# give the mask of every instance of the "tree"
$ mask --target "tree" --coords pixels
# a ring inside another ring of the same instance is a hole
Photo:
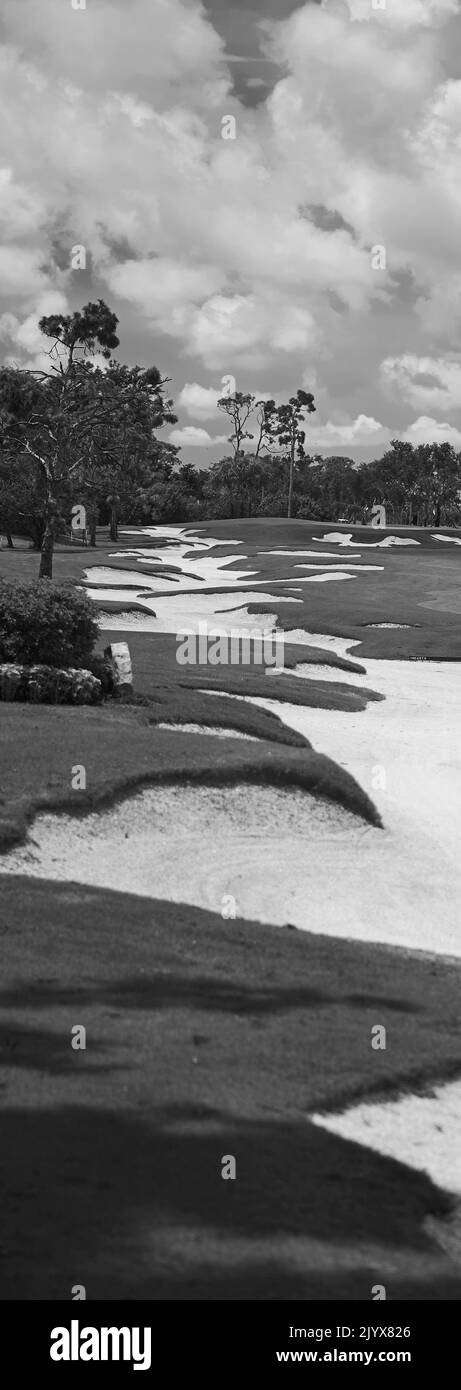
[[[0,368],[0,504],[2,517],[23,513],[26,528],[41,548],[40,577],[51,577],[56,526],[76,500],[87,507],[94,539],[99,506],[110,505],[110,538],[116,541],[119,510],[135,504],[136,495],[151,484],[157,470],[171,469],[178,450],[156,439],[153,431],[167,422],[176,423],[171,401],[164,396],[165,381],[156,367],[128,367],[111,360],[112,349],[118,344],[116,315],[101,300],[70,316],[54,315],[40,320],[41,331],[54,340],[50,353],[50,371],[34,372]],[[109,365],[104,370],[87,359],[99,349]],[[27,511],[27,497],[32,505],[32,517]]]
[[[253,438],[252,433],[245,428],[252,415],[256,401],[255,396],[238,392],[233,395],[221,397],[217,403],[218,409],[225,413],[233,426],[229,441],[233,446],[235,455],[240,453],[243,440]]]
[[[117,540],[119,513],[128,505],[135,507],[139,492],[147,492],[159,470],[162,477],[169,475],[177,453],[176,448],[154,438],[154,430],[168,423],[177,423],[171,400],[163,395],[166,381],[156,367],[144,368],[111,362],[106,372],[96,369],[86,387],[97,394],[99,408],[92,422],[91,445],[88,457],[80,472],[81,487],[107,503],[110,509],[110,538]]]
[[[64,498],[68,499],[73,477],[82,461],[97,407],[97,401],[90,402],[79,394],[82,359],[99,348],[107,359],[119,340],[116,335],[117,319],[101,299],[97,304],[90,303],[81,311],[68,316],[56,315],[42,318],[39,325],[43,334],[54,340],[50,352],[50,372],[3,369],[1,373],[0,394],[7,407],[9,419],[3,433],[2,452],[11,468],[20,467],[25,454],[34,463],[38,476],[38,484],[43,506],[43,528],[41,542],[40,578],[51,578],[55,528]]]
[[[292,515],[295,459],[302,460],[305,456],[304,446],[305,440],[305,414],[315,412],[314,396],[299,388],[296,395],[289,398],[289,401],[278,406],[272,401],[266,403],[266,415],[265,424],[267,432],[272,439],[276,440],[280,448],[287,451],[289,462],[288,508],[287,513],[289,519]]]

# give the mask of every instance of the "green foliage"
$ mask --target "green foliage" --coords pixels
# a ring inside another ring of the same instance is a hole
[[[0,662],[16,661],[26,665],[39,663],[55,667],[88,667],[98,632],[93,603],[86,595],[69,584],[54,586],[46,579],[33,584],[20,584],[4,583],[0,585]]]
[[[71,315],[54,315],[42,317],[39,322],[40,331],[68,349],[72,356],[76,347],[92,354],[99,348],[106,359],[110,358],[112,350],[118,346],[119,340],[116,334],[118,319],[101,298],[97,303],[90,302],[80,311],[76,311]]]

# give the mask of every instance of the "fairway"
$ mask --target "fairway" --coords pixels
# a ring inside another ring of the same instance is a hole
[[[122,531],[116,545],[99,534],[96,551],[57,548],[55,577],[86,586],[101,610],[100,650],[110,641],[129,641],[135,683],[135,702],[101,709],[2,706],[1,914],[9,957],[2,995],[5,1033],[2,1079],[8,1142],[0,1162],[14,1220],[26,1224],[42,1256],[35,1272],[25,1258],[26,1225],[7,1230],[11,1249],[5,1298],[68,1298],[77,1268],[95,1299],[368,1299],[378,1271],[396,1299],[458,1300],[457,1179],[449,1134],[450,1089],[461,1075],[458,1021],[461,889],[458,873],[460,636],[453,605],[459,575],[459,532],[379,531],[271,520]],[[176,660],[181,627],[217,635],[271,630],[283,638],[283,666]],[[429,1173],[404,1123],[393,1148],[386,1139],[386,1103],[429,1097],[415,1124],[445,1129],[447,1159],[439,1181],[436,1155]],[[223,1213],[218,1154],[237,1153],[241,1180]],[[32,577],[37,557],[22,548],[0,554],[2,576]],[[380,1108],[373,1145],[355,1104],[373,1100]],[[87,1028],[87,1050],[73,1052],[70,1030]],[[72,768],[84,765],[87,786],[72,790]],[[382,1051],[372,1046],[373,1028],[386,1034]]]

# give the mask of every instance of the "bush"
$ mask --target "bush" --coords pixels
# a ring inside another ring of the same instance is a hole
[[[39,665],[34,665],[29,668],[18,664],[0,664],[0,700],[9,701],[24,701],[43,704],[93,704],[100,703],[103,697],[102,683],[91,671],[79,668],[64,670],[54,667]]]
[[[19,662],[25,665],[43,664],[54,667],[88,667],[98,630],[94,615],[94,605],[84,592],[75,588],[70,584],[54,585],[48,580],[40,580],[33,584],[14,584],[7,582],[0,585],[0,662]]]
[[[114,671],[112,663],[106,656],[96,655],[91,658],[88,664],[88,668],[93,675],[100,681],[104,697],[115,695],[115,690]]]

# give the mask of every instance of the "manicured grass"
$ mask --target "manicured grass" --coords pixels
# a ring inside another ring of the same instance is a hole
[[[358,661],[373,657],[409,659],[419,657],[435,660],[461,660],[461,635],[458,610],[453,605],[453,594],[460,582],[461,548],[432,539],[432,533],[425,528],[388,528],[384,533],[367,528],[324,523],[270,519],[214,522],[197,533],[242,541],[243,561],[236,546],[232,551],[236,568],[259,569],[258,577],[268,582],[283,576],[293,584],[310,571],[295,568],[304,561],[302,556],[262,555],[260,551],[282,548],[334,552],[334,558],[318,561],[328,567],[340,563],[376,564],[383,567],[383,571],[358,573],[353,580],[329,584],[306,584],[296,596],[303,603],[270,605],[270,611],[277,612],[280,628],[304,627],[309,631],[351,637],[362,644],[352,652]],[[354,541],[372,543],[392,534],[419,541],[419,546],[370,549],[361,548],[361,561],[355,561],[354,550],[326,542],[319,545],[313,537],[322,537],[330,532],[352,533]],[[409,623],[410,630],[369,630],[366,624],[384,622]],[[215,556],[230,552],[224,545],[222,550],[213,550]],[[460,538],[461,530],[445,533]],[[279,584],[276,591],[283,595],[287,590]],[[315,563],[315,559],[306,557],[305,564]]]
[[[260,552],[282,548],[333,552],[333,559],[320,560],[326,567],[340,563],[355,563],[354,550],[313,540],[330,532],[351,533],[363,545],[393,534],[418,541],[418,546],[362,550],[360,563],[384,566],[381,571],[357,574],[353,580],[329,584],[300,584],[299,603],[270,603],[270,611],[277,611],[280,628],[305,627],[309,631],[352,637],[362,644],[352,652],[356,661],[371,657],[461,660],[461,636],[458,605],[461,547],[434,540],[430,528],[388,528],[384,531],[329,523],[266,518],[247,520],[211,521],[188,529],[195,535],[241,541],[241,547],[232,547],[232,564],[225,569],[258,570],[257,578],[269,585],[271,580],[286,578],[287,585],[278,585],[274,593],[283,596],[309,572],[295,567],[304,561],[302,556],[272,556]],[[116,543],[108,541],[106,530],[99,530],[97,549],[57,546],[54,564],[56,581],[69,577],[81,583],[83,570],[95,565],[139,569],[140,591],[143,583],[143,566],[123,555],[123,551],[149,545],[149,537],[141,534],[122,535]],[[37,578],[38,554],[23,549],[0,552],[0,577]],[[369,630],[367,623],[410,623],[409,630]],[[170,580],[165,576],[164,592],[172,591],[171,576],[175,570],[169,565]],[[225,544],[211,553],[216,557],[230,553]],[[438,532],[460,538],[461,529]],[[204,585],[200,592],[220,592]],[[122,552],[121,559],[112,559],[116,551]],[[189,572],[194,573],[193,550]],[[264,605],[255,605],[255,611],[264,611]],[[160,542],[155,540],[152,547],[158,550]],[[169,564],[165,545],[165,566]]]
[[[459,967],[406,953],[234,920],[196,909],[76,885],[0,877],[1,926],[5,963],[1,988],[3,1117],[0,1153],[2,1274],[1,1295],[7,1299],[70,1299],[73,1284],[84,1283],[88,1299],[348,1299],[370,1301],[372,1284],[384,1281],[389,1299],[460,1299],[461,1273],[422,1230],[426,1215],[448,1211],[450,1204],[425,1175],[313,1126],[308,1114],[364,1095],[420,1088],[460,1073]],[[371,1049],[371,1028],[378,1023],[387,1027],[387,1050]],[[237,1161],[237,1181],[222,1181],[222,1157],[231,1154]],[[86,1051],[71,1049],[71,1029],[86,1027]]]
[[[326,758],[314,752],[305,738],[284,726],[275,715],[238,700],[208,697],[206,689],[239,695],[268,696],[307,706],[355,711],[381,696],[368,689],[343,684],[341,670],[364,672],[362,665],[313,648],[286,647],[285,660],[287,668],[308,660],[338,669],[338,681],[301,681],[289,675],[268,678],[258,665],[242,666],[178,665],[174,635],[118,630],[102,631],[98,645],[100,652],[112,640],[128,640],[132,657],[137,707],[108,704],[101,710],[75,709],[3,705],[0,734],[3,772],[0,799],[0,848],[22,839],[35,812],[41,808],[70,810],[78,814],[115,799],[157,779],[188,777],[211,781],[253,780],[300,787],[337,801],[373,823],[381,823],[372,803],[349,775]],[[244,745],[190,734],[179,743],[172,732],[154,729],[157,722],[194,723],[252,734],[262,742]],[[55,558],[55,581],[68,577],[79,582],[94,550],[58,546]],[[38,557],[29,551],[0,552],[3,573],[10,567],[22,578],[30,578]],[[137,538],[123,538],[115,546],[104,537],[106,549],[98,546],[97,564],[111,563],[112,550],[131,547]],[[83,764],[87,771],[87,790],[71,790],[71,768]]]
[[[370,1300],[372,1284],[385,1282],[389,1299],[459,1300],[461,1273],[422,1228],[426,1215],[449,1211],[450,1203],[425,1175],[312,1125],[308,1115],[363,1097],[420,1088],[461,1074],[459,1019],[460,964],[380,947],[223,918],[218,914],[79,885],[0,875],[0,918],[5,964],[1,989],[4,1103],[0,1157],[3,1298],[69,1300],[73,1284],[84,1283],[88,1298]],[[370,632],[350,663],[301,647],[286,649],[286,665],[310,659],[338,667],[338,681],[307,684],[289,675],[274,678],[253,667],[178,667],[174,637],[113,630],[101,634],[100,648],[117,636],[129,642],[140,704],[80,709],[1,705],[1,846],[23,839],[35,811],[54,808],[83,814],[157,780],[250,781],[300,787],[330,797],[377,825],[375,808],[350,776],[263,709],[203,693],[203,687],[356,710],[377,694],[341,683],[341,668],[361,671],[356,655],[461,655],[456,615],[422,608],[430,589],[442,594],[457,582],[459,549],[431,542],[426,532],[414,532],[422,550],[363,551],[363,562],[384,564],[384,572],[344,583],[302,586],[303,605],[280,605],[281,625],[362,637],[364,621],[419,621],[411,632]],[[260,578],[297,577],[296,558],[252,557],[264,547],[316,548],[310,539],[338,526],[266,522],[208,523],[203,534],[245,538],[237,568],[260,568]],[[115,563],[110,554],[137,544],[134,537],[93,550],[57,550],[54,577],[81,580],[82,566]],[[258,744],[157,730],[157,720],[219,724],[258,735]],[[36,577],[38,556],[0,552],[0,572]],[[385,1051],[371,1048],[371,1028],[380,1023],[388,1031]],[[73,1051],[70,1032],[78,1024],[87,1028],[86,1051]],[[237,1181],[221,1179],[222,1157],[236,1156]],[[84,764],[87,789],[72,790],[72,767]],[[338,560],[353,561],[353,551],[339,551]]]
[[[285,787],[297,787],[338,802],[374,825],[381,823],[373,803],[347,772],[324,755],[316,753],[301,736],[294,734],[280,743],[264,740],[257,744],[190,734],[180,740],[174,732],[156,729],[149,721],[149,709],[120,706],[85,708],[15,705],[3,704],[0,731],[2,782],[0,801],[0,850],[22,841],[32,818],[39,810],[64,810],[77,815],[110,803],[144,786],[157,782],[192,780],[216,784],[249,781]],[[86,789],[72,789],[72,767],[85,767]],[[257,709],[244,729],[263,728]],[[214,711],[215,701],[208,721],[214,722]]]

